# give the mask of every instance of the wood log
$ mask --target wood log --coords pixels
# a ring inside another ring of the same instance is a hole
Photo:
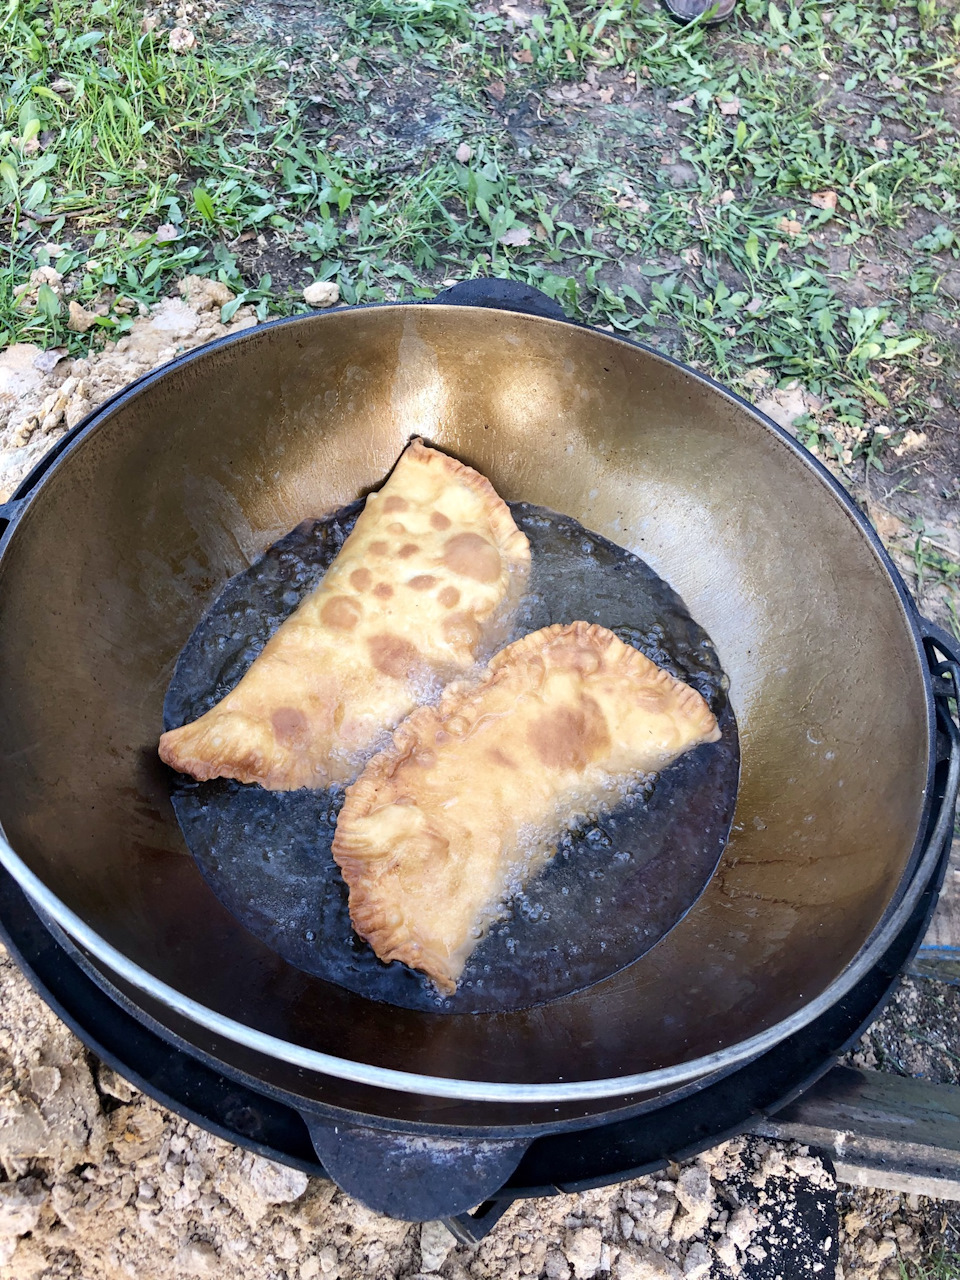
[[[935,912],[917,955],[907,968],[907,972],[915,976],[933,978],[955,985],[960,985],[960,839],[955,837],[943,885]]]
[[[839,1182],[960,1201],[960,1088],[878,1072],[836,1066],[804,1095],[775,1114],[756,1122],[751,1131],[758,1136],[799,1142],[826,1152],[833,1162]]]

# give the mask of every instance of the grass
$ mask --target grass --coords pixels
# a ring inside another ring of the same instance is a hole
[[[674,26],[640,0],[559,0],[493,11],[461,0],[328,0],[323,9],[216,13],[189,52],[174,54],[164,26],[145,32],[131,0],[8,0],[0,24],[0,187],[6,206],[0,285],[0,342],[20,339],[82,347],[130,326],[126,301],[82,339],[65,328],[65,300],[42,288],[32,311],[15,306],[11,288],[52,259],[46,244],[66,249],[55,261],[78,301],[131,299],[151,304],[188,270],[217,275],[264,316],[301,309],[300,290],[312,278],[337,280],[346,302],[430,297],[447,277],[511,275],[538,285],[578,318],[654,342],[734,385],[755,367],[774,386],[797,380],[820,407],[797,427],[803,441],[842,468],[885,466],[889,447],[929,417],[930,386],[951,389],[957,353],[943,336],[954,304],[940,284],[959,256],[960,146],[946,107],[959,90],[960,15],[934,1],[741,0],[736,19],[721,30]]]
[[[924,1261],[905,1263],[901,1261],[899,1265],[902,1280],[960,1280],[960,1254],[941,1249],[928,1256]]]

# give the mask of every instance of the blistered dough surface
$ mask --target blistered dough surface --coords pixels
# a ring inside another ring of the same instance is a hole
[[[717,722],[701,696],[601,626],[580,622],[543,628],[504,648],[491,662],[478,683],[451,684],[437,706],[420,708],[397,729],[392,746],[373,757],[347,795],[333,843],[333,854],[350,888],[350,912],[355,928],[383,961],[399,960],[428,974],[442,991],[453,991],[468,956],[510,892],[524,884],[552,853],[556,837],[575,816],[593,811],[614,799],[625,781],[660,771],[691,747],[720,738]]]
[[[419,704],[500,644],[529,564],[528,543],[488,480],[469,468],[415,440],[404,453],[382,490],[369,496],[353,530],[320,584],[279,628],[234,689],[200,719],[163,734],[159,750],[166,764],[202,780],[225,776],[277,790],[327,786],[354,778],[377,740]]]

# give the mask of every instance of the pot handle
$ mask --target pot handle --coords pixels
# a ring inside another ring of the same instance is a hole
[[[918,623],[921,634],[927,643],[928,654],[933,646],[940,650],[953,663],[960,664],[960,642],[938,625],[922,615],[918,615]],[[931,655],[931,670],[936,663],[937,659]]]
[[[302,1112],[313,1146],[327,1174],[342,1189],[375,1212],[406,1221],[422,1221],[453,1218],[488,1200],[515,1170],[531,1139],[498,1140],[447,1138],[388,1131],[359,1125],[335,1124],[308,1111]]]
[[[431,302],[437,304],[449,304],[476,307],[484,307],[535,315],[544,318],[572,323],[569,317],[559,305],[540,290],[516,280],[499,278],[479,278],[460,282],[441,292]]]
[[[960,642],[932,621],[919,614],[918,623],[923,638],[930,672],[934,682],[933,689],[938,719],[946,745],[942,758],[949,762],[941,808],[941,819],[946,821],[945,842],[949,841],[953,828],[960,784],[960,732],[956,712],[951,715],[950,704],[952,699],[956,707],[960,707]],[[946,655],[942,661],[939,654]]]
[[[12,499],[0,505],[0,537],[15,523],[26,504],[24,499]]]

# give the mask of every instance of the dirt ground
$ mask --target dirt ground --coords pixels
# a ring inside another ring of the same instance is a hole
[[[212,1275],[263,1280],[390,1280],[435,1275],[451,1280],[530,1276],[547,1280],[671,1280],[733,1277],[774,1258],[769,1233],[796,1210],[802,1190],[831,1188],[831,1172],[805,1151],[741,1138],[684,1165],[616,1187],[515,1205],[477,1248],[459,1246],[440,1223],[413,1226],[378,1217],[329,1184],[243,1152],[172,1116],[95,1061],[37,998],[8,957],[0,960],[0,1156],[7,1179],[0,1184],[0,1280],[133,1280],[163,1280]],[[69,426],[127,382],[184,349],[257,322],[244,308],[224,327],[218,317],[225,286],[188,276],[178,293],[137,318],[129,335],[99,354],[78,360],[22,343],[0,354],[0,497],[8,497],[23,474]],[[867,1280],[898,1280],[940,1245],[954,1246],[960,1239],[959,1207],[887,1192],[846,1191],[840,1196],[839,1273]],[[872,1028],[852,1058],[859,1065],[957,1083],[960,1057],[960,991],[928,979],[907,979],[885,1017]],[[899,514],[865,493],[873,517],[895,546]],[[926,502],[943,493],[932,478]]]
[[[799,1205],[820,1189],[830,1199],[832,1172],[805,1148],[741,1138],[657,1175],[600,1190],[517,1203],[477,1247],[459,1246],[441,1223],[405,1224],[374,1214],[330,1184],[245,1152],[166,1112],[94,1059],[34,994],[11,959],[0,956],[0,1157],[7,1180],[0,1183],[0,1278],[8,1280],[184,1280],[188,1277],[221,1276],[239,1280],[409,1280],[429,1274],[447,1280],[489,1280],[529,1276],[537,1280],[700,1280],[755,1275],[758,1263],[783,1267],[782,1250],[803,1231]],[[911,1268],[938,1246],[956,1244],[960,1218],[954,1206],[889,1192],[856,1190],[839,1195],[839,1267],[829,1251],[821,1263],[810,1248],[811,1276],[828,1269],[862,1280],[902,1280],[901,1264]]]

